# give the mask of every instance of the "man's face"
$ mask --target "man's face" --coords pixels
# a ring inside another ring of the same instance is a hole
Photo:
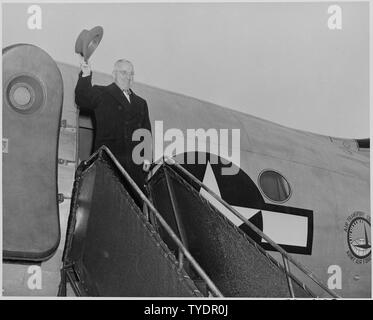
[[[123,90],[128,89],[131,87],[133,81],[134,75],[134,70],[132,64],[131,64],[127,62],[124,62],[120,64],[120,66],[114,72],[114,77],[115,81],[119,87]]]

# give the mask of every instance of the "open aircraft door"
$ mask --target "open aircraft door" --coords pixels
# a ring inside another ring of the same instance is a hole
[[[24,44],[19,44],[8,47],[3,50],[3,259],[8,260],[17,260],[40,261],[47,259],[54,253],[58,246],[60,238],[59,215],[57,187],[57,161],[59,129],[63,99],[63,83],[60,71],[53,59],[44,51],[36,46]]]

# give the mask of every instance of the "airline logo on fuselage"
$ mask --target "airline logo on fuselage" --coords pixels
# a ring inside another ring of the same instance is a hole
[[[345,223],[344,230],[346,233],[347,243],[348,247],[346,252],[350,259],[357,264],[363,264],[367,263],[371,261],[371,241],[370,237],[371,231],[370,216],[364,213],[365,212],[356,211],[348,217]]]

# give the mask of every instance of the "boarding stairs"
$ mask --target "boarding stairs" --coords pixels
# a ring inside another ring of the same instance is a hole
[[[172,159],[153,164],[147,184],[149,198],[144,195],[107,147],[103,146],[86,161],[82,162],[76,172],[61,272],[61,281],[58,296],[66,296],[68,282],[77,296],[140,297],[201,297],[312,298],[320,296],[290,271],[295,268],[303,275],[302,279],[307,278],[322,292],[322,297],[338,298],[339,296],[322,283],[316,276],[205,185]],[[272,246],[283,259],[279,262],[243,231],[235,226],[218,210],[199,193],[198,188],[202,188],[240,219],[256,234]]]

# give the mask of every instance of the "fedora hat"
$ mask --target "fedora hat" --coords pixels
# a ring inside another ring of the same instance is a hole
[[[75,52],[83,56],[85,61],[89,61],[88,60],[95,50],[99,44],[103,36],[103,29],[101,26],[97,26],[89,30],[85,30],[87,29],[82,30],[77,39],[75,43]]]

